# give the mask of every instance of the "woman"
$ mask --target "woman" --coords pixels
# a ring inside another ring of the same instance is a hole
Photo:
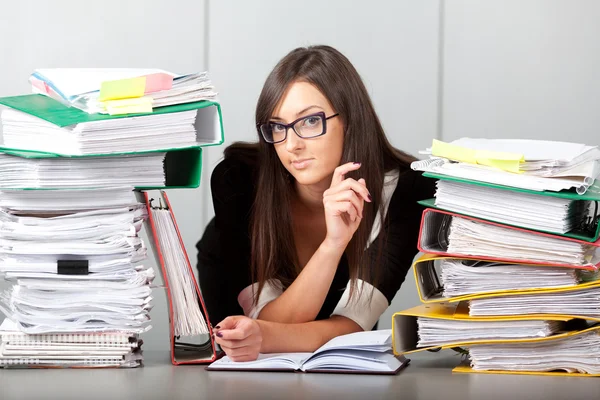
[[[386,137],[360,76],[345,56],[327,45],[295,49],[282,59],[268,77],[258,100],[256,118],[259,140],[258,144],[234,144],[225,150],[225,158],[214,170],[211,181],[215,215],[199,244],[199,278],[210,318],[213,322],[220,321],[214,328],[217,344],[235,361],[255,360],[259,352],[311,352],[335,336],[373,328],[401,285],[416,253],[416,243],[422,209],[416,201],[433,196],[433,181],[423,178],[408,167],[414,158],[392,147]]]

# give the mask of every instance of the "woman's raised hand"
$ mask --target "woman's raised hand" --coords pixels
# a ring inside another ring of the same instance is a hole
[[[341,165],[335,169],[330,187],[323,193],[323,200],[325,211],[327,234],[324,243],[329,246],[345,248],[351,239],[358,227],[363,217],[363,211],[364,201],[371,202],[371,198],[364,179],[355,180],[351,178],[345,178],[346,174],[360,168],[360,163],[351,163]]]

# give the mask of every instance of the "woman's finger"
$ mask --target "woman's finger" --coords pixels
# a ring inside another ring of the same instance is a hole
[[[221,347],[225,347],[233,349],[246,347],[249,346],[253,346],[261,343],[260,337],[253,335],[243,340],[229,340],[216,336],[215,340]]]
[[[349,201],[344,201],[342,202],[330,202],[325,206],[327,211],[335,215],[340,216],[347,213],[353,223],[359,215],[354,205]]]
[[[340,183],[345,179],[345,175],[349,172],[360,169],[361,164],[356,162],[350,162],[337,167],[334,171],[331,186],[336,185]]]
[[[350,201],[354,206],[356,210],[358,215],[363,219],[363,215],[362,213],[363,209],[364,201],[363,199],[358,197],[356,193],[352,190],[347,190],[333,195],[330,195],[324,198],[324,204],[327,202],[339,202]]]
[[[370,193],[367,188],[365,182],[362,178],[358,181],[351,178],[347,178],[337,185],[333,185],[328,189],[324,192],[324,196],[330,195],[341,192],[347,190],[353,190],[363,198],[366,202],[371,202],[371,198]]]

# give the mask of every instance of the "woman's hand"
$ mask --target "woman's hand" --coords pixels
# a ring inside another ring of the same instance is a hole
[[[225,319],[213,329],[216,343],[218,343],[232,361],[251,361],[256,360],[260,352],[262,343],[262,335],[260,326],[256,320],[243,316],[230,316]]]
[[[323,195],[323,200],[325,211],[327,233],[324,243],[329,246],[339,248],[345,248],[351,239],[354,233],[357,229],[363,217],[363,211],[364,201],[371,202],[371,198],[364,179],[355,180],[350,178],[345,179],[345,175],[349,172],[356,170],[360,168],[360,163],[347,163],[336,168],[334,172],[330,188],[325,191]]]

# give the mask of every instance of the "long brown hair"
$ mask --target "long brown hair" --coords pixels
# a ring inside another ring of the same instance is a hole
[[[268,122],[289,85],[297,81],[308,82],[320,90],[339,114],[345,130],[343,150],[341,163],[352,162],[362,162],[360,170],[346,175],[355,179],[364,178],[373,201],[364,205],[362,221],[345,251],[348,262],[351,282],[351,298],[356,289],[356,279],[362,279],[376,286],[380,272],[382,246],[365,252],[377,211],[383,212],[382,193],[385,172],[395,169],[406,169],[415,158],[391,146],[386,137],[366,89],[357,71],[345,56],[332,47],[321,45],[294,49],[282,59],[268,76],[258,100],[256,110],[256,124]],[[237,143],[227,148],[224,156],[247,153],[258,147],[258,177],[251,221],[251,268],[253,281],[259,284],[254,299],[256,303],[266,281],[277,278],[284,288],[288,287],[298,275],[302,267],[299,263],[293,236],[291,209],[291,199],[295,192],[292,178],[279,159],[272,144],[266,143],[259,133],[258,144]],[[381,235],[385,235],[382,222]],[[386,240],[378,240],[382,245]]]

